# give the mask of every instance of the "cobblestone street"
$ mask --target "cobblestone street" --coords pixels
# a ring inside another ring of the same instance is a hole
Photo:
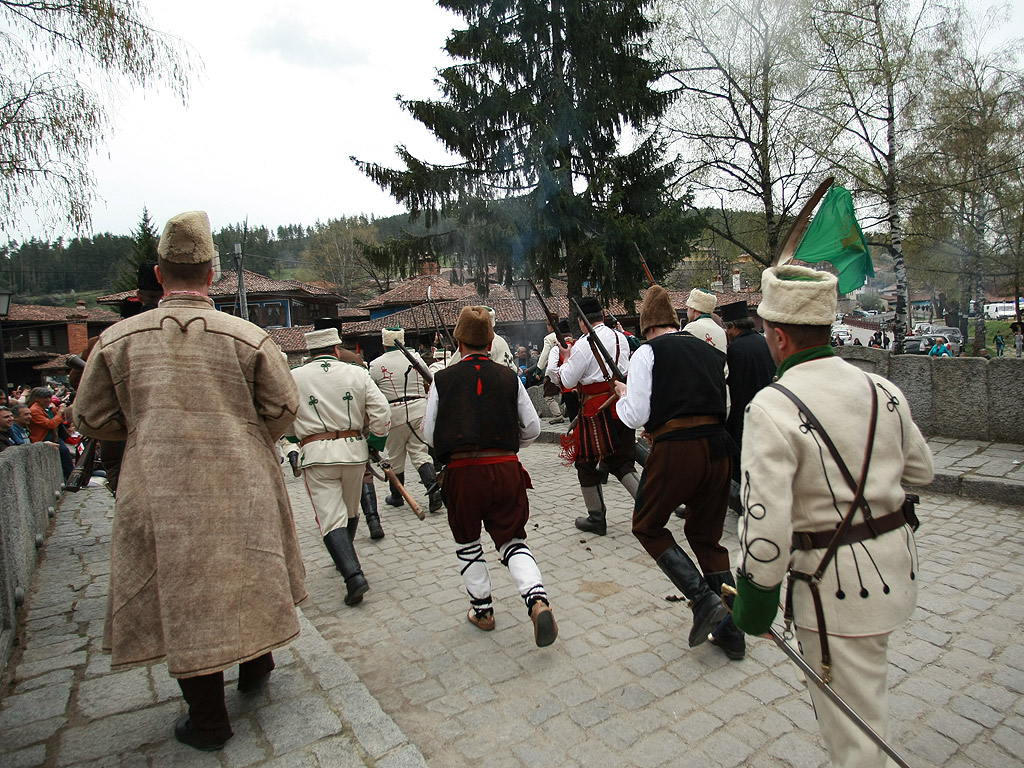
[[[274,766],[479,766],[789,766],[811,768],[827,764],[808,697],[794,665],[768,640],[749,638],[747,659],[733,663],[711,645],[688,649],[689,612],[667,580],[629,533],[630,500],[614,479],[606,488],[609,528],[606,538],[582,534],[572,526],[583,505],[573,469],[560,466],[554,444],[535,444],[521,455],[534,483],[529,537],[559,622],[559,639],[549,648],[537,650],[524,606],[492,547],[485,547],[494,586],[497,629],[484,634],[470,624],[450,533],[443,513],[420,521],[407,509],[386,507],[384,484],[377,484],[386,538],[374,543],[362,522],[355,540],[371,589],[360,607],[343,606],[344,585],[320,540],[302,481],[286,473],[306,562],[308,591],[301,639],[276,655],[279,665],[266,692],[247,701],[228,686],[228,703],[236,735],[222,753],[201,754],[175,743],[170,729],[184,703],[162,664],[113,674],[99,648],[109,567],[107,554],[113,500],[99,487],[63,499],[23,613],[25,647],[15,652],[0,703],[0,766]],[[921,596],[914,618],[891,642],[892,740],[912,766],[1019,766],[1024,749],[1024,645],[1019,634],[1024,614],[1024,508],[925,492],[920,512]],[[735,517],[729,515],[726,545],[736,553]],[[409,488],[426,506],[423,488]]]

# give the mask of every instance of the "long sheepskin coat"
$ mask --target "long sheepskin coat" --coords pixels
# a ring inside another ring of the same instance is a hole
[[[295,417],[299,395],[282,353],[265,332],[253,324],[219,311],[205,295],[174,295],[158,308],[120,322],[104,331],[90,355],[75,402],[74,421],[81,432],[97,438],[126,440],[112,531],[110,584],[103,647],[111,652],[113,669],[166,659],[171,677],[184,678],[215,672],[288,643],[300,633],[294,605],[305,598],[304,569],[288,497],[274,444]]]

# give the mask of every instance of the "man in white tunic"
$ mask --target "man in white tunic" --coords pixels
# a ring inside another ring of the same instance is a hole
[[[361,569],[352,539],[358,519],[363,476],[370,448],[383,450],[390,425],[390,410],[386,399],[361,365],[339,361],[340,338],[336,329],[330,328],[304,334],[312,357],[308,363],[292,371],[300,396],[297,417],[287,433],[299,439],[300,464],[324,543],[346,583],[345,605],[357,605],[369,587]]]
[[[836,310],[836,276],[788,264],[766,270],[762,277],[762,301],[758,309],[777,370],[777,383],[760,390],[747,408],[741,461],[743,513],[739,523],[740,560],[733,617],[736,625],[752,635],[766,632],[777,613],[783,578],[790,572],[788,596],[801,652],[809,664],[830,680],[832,688],[884,739],[888,733],[887,648],[890,633],[908,619],[916,603],[918,561],[913,532],[917,520],[900,484],[925,485],[933,478],[932,454],[912,419],[904,394],[887,379],[861,371],[835,356],[828,338]],[[843,768],[873,768],[893,764],[815,685],[808,687],[832,763]],[[834,550],[828,547],[839,526],[854,506],[854,511]],[[807,578],[823,568],[820,579]]]
[[[387,399],[391,412],[391,428],[388,434],[388,456],[400,482],[404,483],[407,454],[428,493],[430,512],[437,512],[443,504],[437,483],[435,469],[422,433],[422,423],[426,408],[426,385],[422,376],[395,343],[405,345],[404,329],[397,327],[382,329],[384,353],[370,362],[370,375]],[[393,484],[390,493],[384,500],[391,506],[403,506],[404,500]],[[410,352],[426,369],[426,365],[415,351]]]

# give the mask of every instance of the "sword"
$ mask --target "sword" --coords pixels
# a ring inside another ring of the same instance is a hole
[[[382,456],[379,451],[375,448],[368,446],[370,459],[374,462],[406,501],[415,515],[421,520],[425,519],[425,514],[398,478],[392,467],[390,461]]]
[[[626,378],[617,365],[601,341],[596,335],[594,327],[586,317],[576,300],[572,299],[573,304],[576,308],[580,319],[584,324],[588,332],[588,340],[594,350],[599,352],[607,365],[613,380],[617,380],[625,383]]]
[[[803,658],[800,654],[774,627],[769,627],[769,633],[771,638],[776,644],[821,691],[867,736],[895,762],[902,768],[911,768],[904,758],[875,731]],[[726,584],[721,587],[724,602],[724,596],[736,597],[737,592],[736,588]]]

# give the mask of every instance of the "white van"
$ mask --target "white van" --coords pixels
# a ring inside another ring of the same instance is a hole
[[[1001,320],[1015,317],[1016,311],[1013,302],[1000,302],[996,303],[985,304],[984,307],[985,318],[992,320]]]

